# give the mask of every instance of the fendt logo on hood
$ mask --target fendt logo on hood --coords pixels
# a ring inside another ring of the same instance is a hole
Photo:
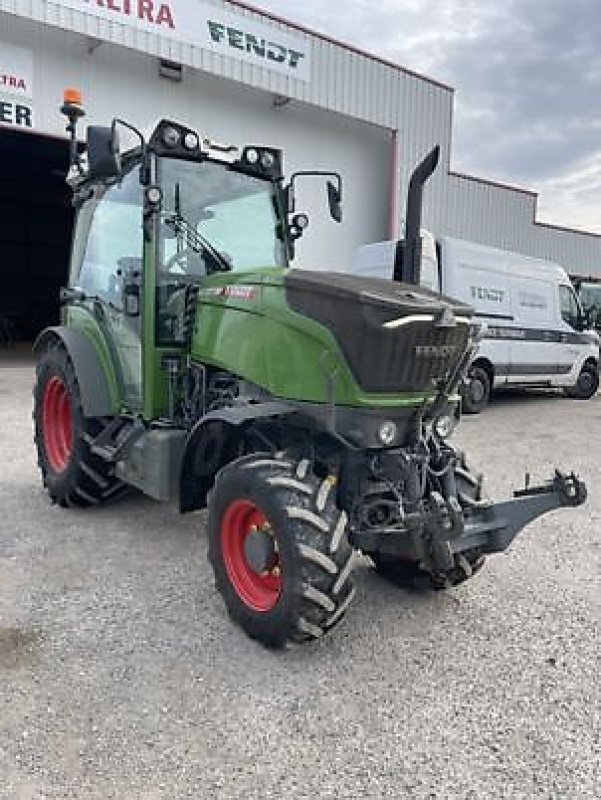
[[[456,350],[455,345],[419,345],[415,346],[415,356],[424,358],[441,357],[448,358],[452,356]]]
[[[251,33],[209,19],[207,23],[210,36],[212,41],[217,44],[225,44],[232,49],[248,53],[266,61],[286,65],[293,70],[297,69],[301,60],[305,58],[305,53],[274,41],[268,40]]]

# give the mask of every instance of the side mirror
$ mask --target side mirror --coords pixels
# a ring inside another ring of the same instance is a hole
[[[89,177],[94,178],[107,178],[119,176],[121,169],[121,162],[119,152],[119,143],[118,134],[114,126],[110,128],[99,126],[87,126],[87,154]]]
[[[328,203],[331,216],[338,224],[342,221],[341,194],[341,186],[335,186],[331,181],[327,181],[327,187]]]

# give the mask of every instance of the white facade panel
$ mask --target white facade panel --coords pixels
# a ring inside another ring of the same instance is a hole
[[[56,113],[56,93],[68,82],[83,88],[94,121],[101,122],[118,113],[140,122],[152,108],[186,117],[215,136],[235,140],[255,131],[267,141],[286,146],[289,167],[315,165],[310,153],[321,154],[325,166],[342,170],[346,183],[345,203],[347,212],[339,264],[347,264],[351,246],[398,233],[388,229],[391,178],[387,146],[388,132],[398,131],[394,200],[401,217],[411,168],[436,144],[441,145],[441,164],[425,191],[424,221],[436,234],[458,237],[558,261],[572,274],[601,275],[601,237],[535,224],[536,195],[449,172],[452,125],[453,91],[447,87],[247,7],[244,3],[221,0],[201,0],[203,6],[239,21],[240,30],[270,31],[307,49],[310,71],[301,79],[252,60],[192,43],[193,35],[184,41],[132,25],[123,15],[109,13],[104,1],[104,18],[72,8],[78,3],[85,9],[98,0],[0,0],[0,40],[35,48],[35,72],[44,78],[35,105],[36,129],[61,134],[62,124]],[[329,263],[338,235],[320,230],[320,220],[299,247],[303,260],[313,261],[319,248]],[[181,86],[157,79],[156,56],[189,66]],[[175,13],[184,6],[194,7],[193,0],[167,0]],[[292,100],[275,111],[272,100]],[[314,255],[308,241],[318,242]],[[43,23],[37,27],[19,17]],[[127,0],[111,0],[119,8]],[[52,49],[65,57],[57,60]],[[151,0],[157,8],[163,0]]]

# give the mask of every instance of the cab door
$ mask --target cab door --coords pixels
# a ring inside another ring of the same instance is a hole
[[[142,364],[140,300],[143,271],[142,192],[138,169],[133,169],[116,184],[96,188],[94,197],[86,202],[79,213],[71,285],[83,291],[82,304],[88,308],[102,332],[112,356],[124,403],[132,411],[140,410],[142,403]]]

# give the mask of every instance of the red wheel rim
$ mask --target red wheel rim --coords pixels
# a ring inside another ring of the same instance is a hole
[[[42,422],[44,446],[49,464],[55,472],[62,472],[67,466],[71,458],[73,450],[73,429],[71,404],[68,389],[59,377],[53,375],[47,383],[44,390],[42,409]]]
[[[245,542],[248,535],[255,530],[271,531],[271,527],[264,513],[250,501],[240,499],[232,502],[227,509],[222,520],[221,531],[222,552],[228,576],[237,594],[245,604],[254,610],[263,613],[272,610],[277,603],[281,593],[282,581],[279,559],[270,572],[256,573],[248,562],[245,553]]]

